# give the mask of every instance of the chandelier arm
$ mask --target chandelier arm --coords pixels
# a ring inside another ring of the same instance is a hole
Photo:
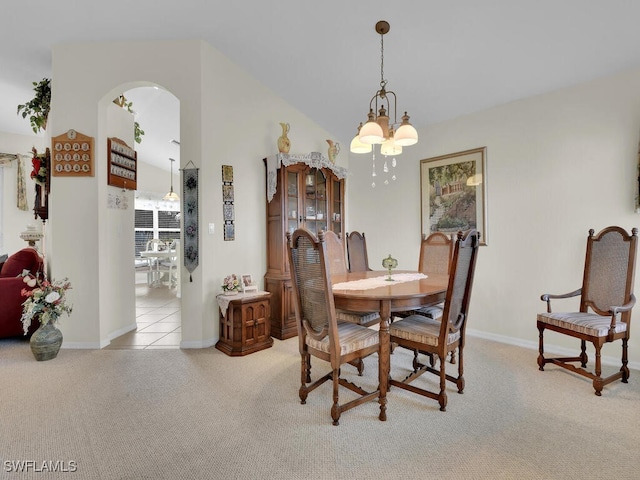
[[[381,96],[381,92],[384,90],[378,90],[375,95],[371,97],[370,104],[370,110],[374,110],[373,111],[377,116],[378,108],[378,98],[385,98]],[[373,109],[374,101],[375,99],[375,109]]]
[[[388,98],[389,94],[393,95],[393,101],[394,107],[393,111],[394,115],[393,120],[393,125],[397,124],[397,99],[396,94],[392,91],[387,90],[386,92],[387,98],[388,111],[390,114],[390,102]]]

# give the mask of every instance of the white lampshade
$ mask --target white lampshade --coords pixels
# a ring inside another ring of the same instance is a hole
[[[172,158],[169,158],[171,165],[170,189],[170,190],[163,198],[163,200],[175,201],[179,200],[179,196],[173,191],[173,173],[172,175],[173,168],[173,164],[176,160]]]
[[[372,151],[372,145],[363,143],[359,140],[359,136],[357,135],[356,135],[351,142],[350,147],[350,151],[353,153],[368,153]]]
[[[383,155],[389,156],[400,155],[402,152],[402,147],[395,142],[395,138],[393,128],[389,129],[389,137],[386,141],[381,144],[380,153]]]
[[[416,144],[418,141],[418,134],[416,130],[409,122],[409,117],[406,111],[402,118],[402,122],[399,128],[395,133],[395,144],[402,146],[410,146]]]
[[[171,189],[171,191],[164,196],[163,199],[164,200],[175,201],[179,200],[179,196]]]
[[[376,122],[374,113],[371,109],[368,115],[368,120],[361,129],[359,134],[359,138],[360,142],[367,144],[378,144],[383,143],[384,139],[383,131],[380,125]]]

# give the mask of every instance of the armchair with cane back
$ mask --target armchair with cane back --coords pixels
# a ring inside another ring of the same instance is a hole
[[[305,404],[309,393],[330,379],[333,384],[333,403],[331,409],[331,415],[334,425],[338,425],[341,413],[364,403],[379,398],[380,390],[369,392],[341,377],[340,370],[343,364],[379,352],[379,333],[373,329],[347,322],[337,322],[329,270],[325,232],[319,232],[317,238],[306,229],[297,229],[292,233],[287,233],[288,254],[295,305],[296,321],[301,362],[301,385],[299,391],[300,403]],[[311,380],[311,357],[315,357],[330,364],[331,370],[313,382]],[[340,385],[356,393],[358,397],[342,404],[339,403],[339,389]]]
[[[628,382],[629,375],[628,360],[628,344],[632,309],[636,301],[633,291],[634,275],[637,246],[637,228],[633,228],[631,235],[620,227],[611,226],[601,230],[596,236],[593,229],[589,230],[582,287],[572,292],[560,295],[544,294],[540,298],[547,303],[547,312],[537,314],[537,327],[539,331],[539,354],[537,362],[541,372],[547,363],[551,363],[591,379],[596,396],[600,396],[604,386],[618,379],[624,383]],[[580,340],[580,353],[574,357],[545,357],[543,336],[545,329],[573,337]],[[604,343],[619,341],[622,345],[621,367],[617,372],[602,378],[601,350]],[[580,296],[579,312],[552,312],[551,300],[569,298]],[[595,368],[593,372],[587,370],[588,357],[585,346],[588,341],[595,347]],[[580,366],[573,364],[579,362]]]

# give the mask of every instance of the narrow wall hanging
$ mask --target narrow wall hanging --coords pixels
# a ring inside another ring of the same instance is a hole
[[[234,221],[235,217],[234,208],[234,198],[233,175],[233,167],[228,165],[222,165],[222,175],[223,207],[224,229],[224,241],[233,241],[235,238]]]
[[[182,196],[183,202],[184,230],[184,244],[183,248],[184,260],[184,265],[190,274],[190,282],[193,282],[191,274],[198,265],[199,259],[199,253],[198,248],[199,240],[198,217],[198,170],[190,160],[187,165],[191,164],[195,167],[182,169],[183,173],[183,187]]]

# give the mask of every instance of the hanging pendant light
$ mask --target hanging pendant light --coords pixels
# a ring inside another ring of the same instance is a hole
[[[164,200],[175,201],[179,200],[179,196],[173,191],[173,162],[176,160],[172,158],[168,158],[171,162],[171,176],[170,178],[171,182],[170,186],[170,190],[163,198]]]
[[[402,116],[402,124],[397,122],[396,94],[392,91],[386,89],[387,81],[384,77],[384,35],[390,31],[390,24],[383,20],[376,23],[375,28],[381,39],[381,75],[380,88],[371,99],[367,122],[359,128],[359,133],[357,137],[359,143],[353,140],[350,149],[352,153],[364,153],[364,149],[359,144],[373,145],[378,144],[386,145],[381,153],[389,155],[398,155],[403,151],[401,147],[413,145],[418,142],[418,135],[416,129],[410,124],[407,112]],[[393,123],[389,117],[393,111]]]

